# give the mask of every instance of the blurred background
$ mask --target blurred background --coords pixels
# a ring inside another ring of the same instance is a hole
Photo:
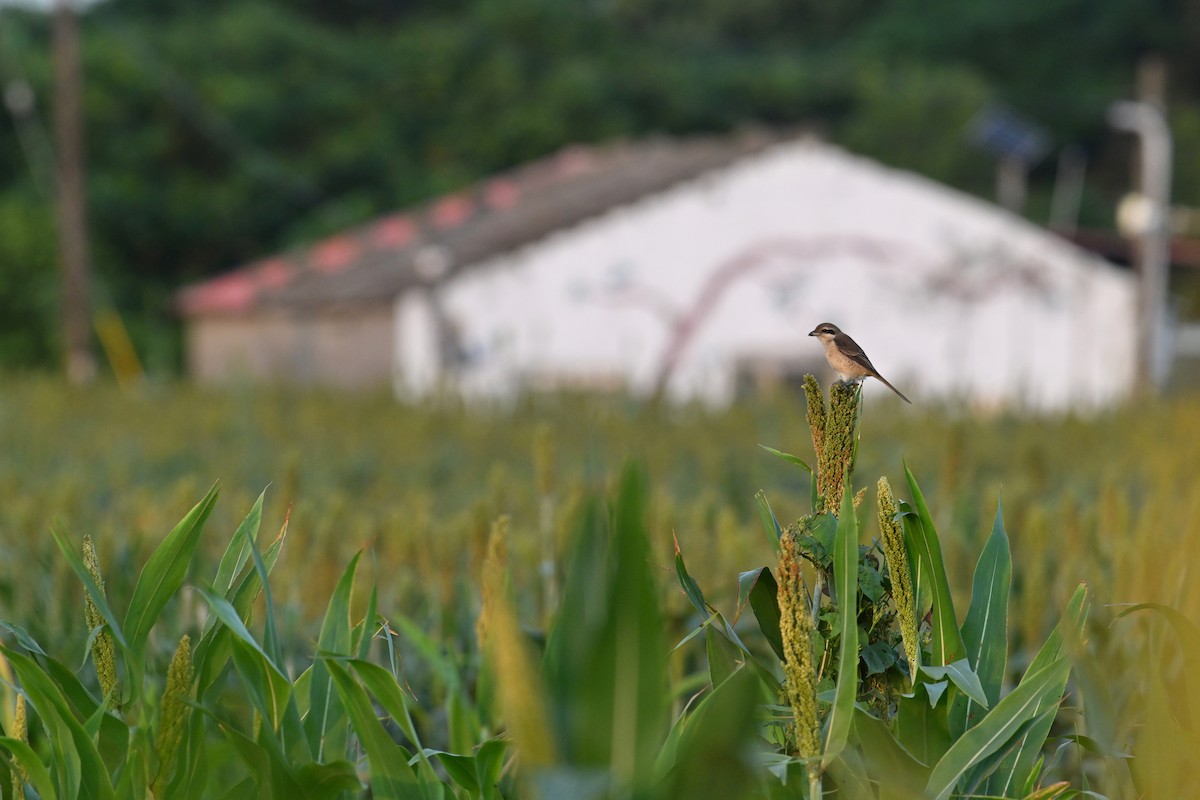
[[[568,384],[722,402],[819,365],[801,335],[828,317],[856,336],[893,382],[901,378],[921,397],[965,396],[981,404],[1057,408],[1110,403],[1139,385],[1178,386],[1194,381],[1200,311],[1200,224],[1192,208],[1200,204],[1199,5],[1133,1],[963,4],[743,2],[484,0],[306,0],[34,2],[0,4],[0,373],[67,371],[77,383],[111,372],[124,382],[147,376],[387,387],[417,397],[444,387],[490,396]],[[1032,329],[1082,362],[1058,387],[1029,388],[1052,373],[1019,343]],[[937,370],[908,354],[934,351]]]

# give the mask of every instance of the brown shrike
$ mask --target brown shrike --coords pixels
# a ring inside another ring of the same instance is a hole
[[[858,383],[868,377],[874,377],[898,395],[901,399],[911,404],[911,401],[878,373],[861,347],[850,337],[844,333],[835,325],[826,322],[818,325],[809,335],[817,337],[824,347],[827,361],[839,376],[843,382]]]

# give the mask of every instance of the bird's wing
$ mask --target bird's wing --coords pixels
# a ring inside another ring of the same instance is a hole
[[[843,333],[839,333],[834,340],[835,344],[841,353],[872,373],[877,374],[876,370],[863,350],[852,338]]]

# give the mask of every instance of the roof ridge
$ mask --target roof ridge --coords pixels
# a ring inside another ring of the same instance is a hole
[[[464,187],[376,217],[330,235],[251,262],[223,274],[185,286],[176,294],[176,307],[185,316],[242,312],[266,303],[292,304],[317,293],[314,283],[323,287],[350,271],[392,272],[374,289],[355,280],[355,288],[336,289],[333,294],[353,294],[360,300],[372,293],[392,296],[417,279],[411,268],[414,255],[425,245],[448,249],[452,265],[460,268],[491,255],[535,240],[555,231],[728,164],[794,137],[754,127],[730,134],[706,134],[684,137],[659,135],[597,143],[571,143],[545,156],[484,177]]]

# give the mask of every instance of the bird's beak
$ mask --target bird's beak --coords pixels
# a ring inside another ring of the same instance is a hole
[[[817,335],[817,331],[815,330],[808,334],[808,336],[815,336]]]

